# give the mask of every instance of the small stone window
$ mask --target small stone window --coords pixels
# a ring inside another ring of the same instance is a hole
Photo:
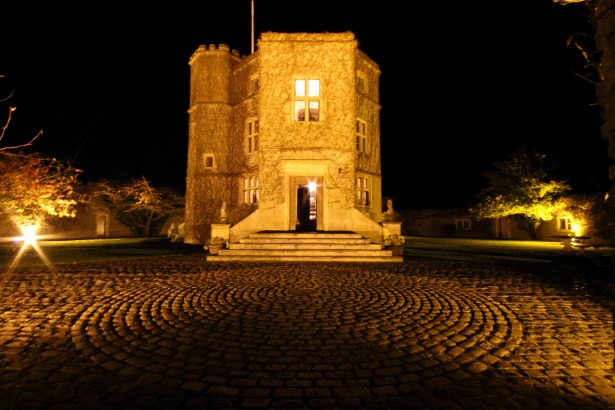
[[[558,217],[558,230],[561,231],[571,231],[572,229],[572,218],[570,217]]]
[[[215,163],[214,156],[213,154],[204,154],[203,156],[204,164],[205,168],[213,168],[215,167]]]
[[[356,86],[357,84],[357,90],[362,93],[367,93],[368,91],[368,83],[366,75],[362,72],[361,71],[357,71],[357,81]]]
[[[258,94],[259,88],[259,84],[258,79],[259,78],[255,77],[250,80],[249,89],[249,95],[254,95]]]
[[[246,126],[246,137],[245,141],[246,141],[245,149],[248,154],[255,153],[258,149],[258,140],[259,124],[258,120],[254,119],[254,120],[247,121]]]
[[[359,152],[367,152],[367,124],[364,120],[356,119],[356,150]]]
[[[455,219],[455,224],[456,230],[471,230],[471,220],[467,218],[458,218],[460,219]]]
[[[356,185],[356,194],[357,196],[356,201],[357,205],[363,207],[367,207],[371,205],[370,200],[371,202],[370,193],[370,181],[368,177],[361,176],[357,176]]]
[[[259,192],[258,188],[259,182],[257,176],[252,176],[244,179],[244,204],[254,204],[258,203],[259,199]]]

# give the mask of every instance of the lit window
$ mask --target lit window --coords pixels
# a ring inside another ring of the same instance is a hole
[[[369,179],[366,177],[358,176],[356,183],[357,205],[364,207],[370,206],[370,198]]]
[[[466,218],[462,218],[464,219],[455,219],[455,222],[456,230],[470,230],[471,228],[471,220]]]
[[[572,229],[572,218],[568,217],[559,217],[558,220],[558,230],[561,231],[571,231]]]
[[[294,106],[294,121],[310,121],[315,122],[320,120],[320,80],[313,79],[305,80],[301,79],[295,81]],[[309,110],[306,116],[306,109]]]
[[[367,129],[367,125],[364,121],[357,119],[356,122],[356,150],[360,152],[367,152],[367,135],[366,137]]]
[[[248,154],[258,151],[258,139],[259,125],[258,120],[251,120],[246,123],[246,145],[245,147]]]
[[[254,204],[258,203],[259,199],[258,184],[258,177],[254,176],[244,179],[244,204]]]
[[[214,168],[215,164],[214,159],[214,155],[212,154],[204,154],[204,163],[206,168]]]
[[[320,94],[320,81],[318,80],[311,79],[309,80],[308,81],[308,97],[318,97]]]

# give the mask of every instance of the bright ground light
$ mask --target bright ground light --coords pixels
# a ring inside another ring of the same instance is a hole
[[[25,252],[30,247],[36,251],[38,255],[45,264],[47,266],[53,271],[53,267],[51,262],[46,256],[36,241],[38,237],[36,233],[39,227],[35,225],[28,225],[20,228],[23,234],[22,236],[15,238],[15,242],[23,242],[21,247],[15,258],[9,268],[8,273],[11,273],[18,264]]]

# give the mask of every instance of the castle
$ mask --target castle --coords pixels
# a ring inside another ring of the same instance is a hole
[[[358,42],[352,32],[330,33],[288,33],[268,32],[260,34],[256,51],[247,57],[223,44],[198,47],[190,59],[189,141],[186,186],[185,243],[204,244],[212,235],[212,230],[227,225],[230,242],[236,242],[257,231],[353,231],[379,244],[383,239],[382,185],[380,143],[379,66],[358,48]]]

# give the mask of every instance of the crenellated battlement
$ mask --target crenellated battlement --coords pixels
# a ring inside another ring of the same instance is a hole
[[[231,53],[235,57],[239,59],[245,58],[245,56],[241,56],[239,52],[235,49],[231,50],[229,46],[225,44],[219,44],[217,47],[214,43],[207,46],[205,45],[200,45],[197,49],[192,55],[189,60],[190,65],[193,61],[193,60],[206,53],[213,52],[220,52]]]
[[[217,50],[224,51],[228,52],[230,50],[229,46],[225,44],[220,44],[217,49],[215,44],[210,44],[208,48],[208,49],[213,51]]]

